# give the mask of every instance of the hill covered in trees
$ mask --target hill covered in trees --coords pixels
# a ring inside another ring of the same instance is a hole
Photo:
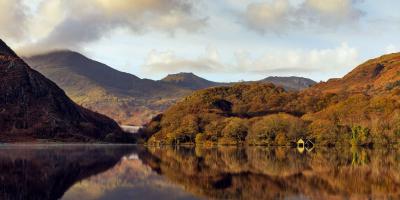
[[[153,119],[142,131],[150,144],[176,144],[185,143],[208,144],[238,144],[289,145],[301,137],[313,138],[320,145],[382,145],[397,144],[400,140],[400,53],[387,55],[370,60],[356,68],[346,76],[340,79],[331,80],[325,83],[320,83],[302,91],[287,91],[271,84],[254,83],[217,87],[203,90],[196,92],[170,108],[164,113]]]

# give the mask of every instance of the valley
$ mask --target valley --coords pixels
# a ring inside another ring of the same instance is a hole
[[[134,75],[118,71],[109,66],[90,59],[79,53],[66,50],[62,50],[24,58],[28,64],[54,82],[65,91],[67,95],[77,103],[82,106],[108,116],[116,120],[119,124],[128,125],[142,125],[148,122],[151,118],[164,111],[170,106],[176,103],[186,96],[197,90],[218,86],[236,84],[234,83],[222,83],[210,81],[203,78],[199,77],[192,73],[185,73],[171,74],[160,80],[156,80],[142,79]],[[287,89],[292,90],[301,90],[316,83],[309,79],[298,77],[270,77],[256,82],[274,83],[281,85]]]

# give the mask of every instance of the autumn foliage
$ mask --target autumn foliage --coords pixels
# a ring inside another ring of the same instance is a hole
[[[150,137],[148,144],[181,144],[186,143],[207,145],[222,144],[273,145],[290,145],[300,138],[312,138],[320,145],[360,145],[364,146],[397,144],[400,140],[400,83],[400,54],[391,54],[366,62],[355,69],[343,78],[321,83],[300,92],[286,91],[282,88],[269,84],[256,83],[250,84],[238,84],[231,86],[214,87],[196,92],[170,108],[156,119],[153,120],[141,131]]]

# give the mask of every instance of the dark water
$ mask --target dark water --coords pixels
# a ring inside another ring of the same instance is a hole
[[[352,148],[336,149],[315,149],[310,152],[299,153],[296,149],[278,148],[271,149],[258,147],[246,148],[227,147],[213,148],[191,148],[179,147],[147,148],[138,146],[96,145],[0,145],[0,199],[76,199],[80,200],[101,199],[400,199],[400,151],[378,149],[372,150]]]

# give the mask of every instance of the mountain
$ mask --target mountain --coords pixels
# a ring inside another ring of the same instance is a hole
[[[309,88],[299,91],[289,91],[271,84],[255,83],[244,83],[227,86],[215,87],[197,91],[168,109],[162,114],[156,117],[141,130],[142,136],[152,144],[169,144],[192,143],[207,145],[222,144],[277,145],[293,145],[300,138],[309,138],[320,145],[335,146],[351,145],[355,146],[390,145],[400,145],[400,54],[383,55],[384,56],[370,60],[360,65],[344,77],[317,84]]]
[[[181,72],[183,73],[171,74],[160,80],[162,82],[169,83],[177,86],[194,90],[204,89],[209,87],[234,85],[239,82],[224,83],[222,82],[215,82],[199,77],[192,73],[187,73]],[[275,85],[280,86],[287,90],[296,91],[305,89],[316,84],[316,82],[310,79],[306,78],[293,76],[287,77],[270,76],[264,79],[257,81],[252,81],[240,82],[243,83],[251,83],[256,82],[271,83]]]
[[[54,83],[36,71],[32,69],[20,58],[0,39],[0,128],[2,132],[0,136],[0,142],[36,141],[41,139],[55,141],[72,141],[81,142],[92,141],[125,142],[128,140],[128,135],[122,132],[117,123],[106,117],[81,107],[77,105],[66,96],[64,92]]]
[[[193,90],[203,89],[216,86],[222,85],[226,85],[228,83],[219,83],[210,81],[195,75],[192,73],[185,73],[181,72],[183,73],[174,74],[170,74],[164,78],[160,80],[162,82],[172,84],[183,88],[187,88]]]
[[[310,87],[316,84],[316,82],[312,80],[307,78],[291,76],[289,77],[283,77],[271,76],[269,77],[268,77],[259,81],[260,82],[272,83],[276,85],[281,86],[288,90],[291,90],[296,91],[305,89]]]
[[[115,119],[119,124],[140,125],[146,123],[153,117],[163,111],[195,90],[224,85],[231,85],[235,83],[220,83],[207,80],[190,73],[171,74],[161,80],[157,81],[146,79],[141,79],[136,76],[126,73],[118,71],[106,65],[88,58],[78,53],[72,51],[65,50],[51,52],[26,58],[25,59],[33,68],[46,76],[66,91],[67,95],[77,103],[85,107]],[[287,89],[302,89],[307,86],[301,78],[293,77],[288,77],[282,80],[278,77],[267,80],[274,83],[281,84]],[[298,86],[292,79],[301,79]]]
[[[130,74],[118,71],[106,65],[90,59],[78,53],[70,51],[57,51],[26,58],[25,59],[32,67],[42,73],[66,91],[67,95],[77,103],[85,107],[106,115],[116,120],[121,124],[125,124],[140,125],[148,121],[152,117],[165,109],[174,103],[183,96],[189,94],[191,90],[173,85],[146,79],[142,79]]]

